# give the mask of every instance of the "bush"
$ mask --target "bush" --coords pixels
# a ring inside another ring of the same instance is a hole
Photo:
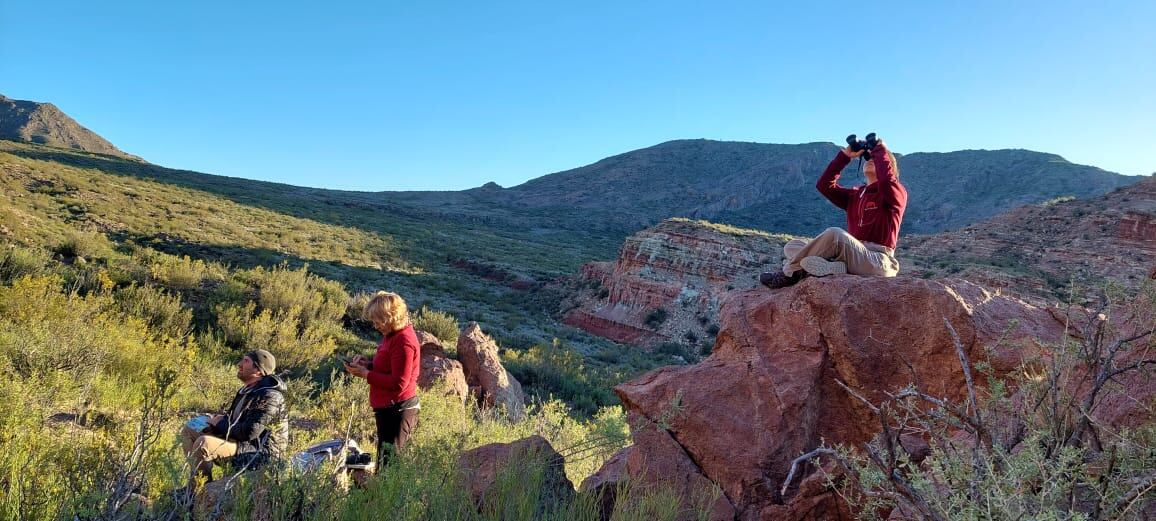
[[[118,290],[114,295],[119,309],[128,315],[138,317],[144,320],[152,330],[161,335],[166,335],[172,338],[183,338],[191,332],[192,310],[183,306],[180,296],[169,294],[162,289],[149,286],[138,286],[134,285]]]
[[[0,282],[9,283],[21,277],[35,275],[42,273],[49,260],[47,254],[42,250],[33,248],[17,247],[8,247],[0,256]]]
[[[257,288],[258,302],[262,309],[278,313],[285,313],[295,309],[293,314],[304,325],[313,325],[317,323],[332,323],[338,321],[345,313],[350,298],[340,283],[327,280],[309,273],[306,266],[296,270],[292,270],[283,265],[267,270],[259,267],[243,275]]]
[[[62,242],[55,248],[56,252],[65,257],[80,258],[98,258],[108,256],[112,250],[112,243],[102,234],[76,230],[67,232]]]
[[[173,289],[186,290],[199,288],[203,281],[208,278],[220,279],[219,267],[215,270],[207,263],[199,259],[192,259],[187,256],[178,257],[167,255],[158,255],[150,267],[150,274],[153,281],[158,284]]]
[[[652,329],[657,329],[668,319],[669,313],[663,308],[656,308],[648,314],[644,321],[645,324]]]
[[[524,386],[543,394],[551,394],[571,404],[579,413],[592,414],[602,407],[619,403],[610,389],[619,382],[612,379],[603,371],[586,366],[582,354],[556,340],[552,345],[536,345],[524,351],[506,350],[502,352],[503,362],[508,371]]]
[[[444,345],[452,349],[457,343],[460,332],[460,325],[454,316],[448,313],[432,310],[423,306],[418,311],[412,314],[412,319],[415,329],[429,333],[441,340]]]
[[[244,306],[227,306],[218,308],[218,323],[228,343],[245,351],[256,349],[265,349],[273,353],[278,362],[278,371],[287,370],[291,371],[306,370],[317,365],[335,351],[336,341],[324,325],[318,324],[303,325],[299,322],[300,308],[294,308],[275,313],[268,309],[257,312],[255,303],[250,302]]]

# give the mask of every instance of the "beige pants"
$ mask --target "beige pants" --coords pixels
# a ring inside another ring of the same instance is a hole
[[[181,437],[182,445],[192,471],[190,479],[190,484],[199,476],[205,476],[208,481],[212,481],[212,469],[214,462],[232,457],[236,455],[238,448],[236,443],[214,436],[194,431],[186,426],[182,430]]]
[[[783,273],[790,276],[801,268],[800,261],[809,256],[817,256],[833,261],[845,262],[848,274],[887,277],[895,277],[900,269],[891,249],[874,243],[864,243],[855,238],[841,228],[831,227],[813,239],[792,239],[783,246],[784,258]]]

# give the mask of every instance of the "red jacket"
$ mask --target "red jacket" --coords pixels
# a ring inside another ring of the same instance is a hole
[[[841,152],[832,160],[818,181],[817,188],[827,199],[840,208],[845,210],[847,215],[847,232],[861,241],[874,243],[895,249],[907,200],[907,191],[894,175],[893,165],[884,145],[879,143],[871,152],[877,178],[876,183],[848,188],[838,186],[839,175],[851,159]]]
[[[370,389],[369,399],[371,407],[376,408],[387,407],[416,396],[417,390],[417,383],[420,367],[420,348],[413,326],[408,325],[402,329],[391,333],[383,338],[377,349],[366,378]]]

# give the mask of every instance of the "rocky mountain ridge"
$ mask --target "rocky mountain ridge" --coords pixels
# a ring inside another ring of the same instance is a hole
[[[825,199],[813,197],[815,181],[839,149],[834,143],[772,144],[699,140],[672,141],[606,158],[583,167],[543,176],[507,189],[492,184],[461,192],[384,193],[380,196],[395,203],[468,220],[487,219],[491,222],[529,222],[556,227],[630,233],[672,217],[697,218],[744,227],[798,234],[844,223],[840,216],[829,213]],[[947,153],[915,153],[899,156],[901,177],[910,194],[905,226],[913,233],[931,233],[961,227],[1025,204],[1034,204],[1060,196],[1091,197],[1140,180],[1068,162],[1058,155],[1024,150],[966,150]],[[845,170],[841,182],[848,186],[864,182],[859,166],[855,162]]]
[[[96,133],[82,126],[53,104],[10,99],[0,94],[0,139],[33,143],[55,147],[72,149],[130,159],[140,160],[135,156],[125,153]]]

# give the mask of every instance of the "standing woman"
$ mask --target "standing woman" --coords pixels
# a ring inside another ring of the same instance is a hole
[[[369,400],[375,414],[378,442],[378,470],[382,469],[395,452],[403,450],[417,423],[420,403],[417,393],[417,383],[420,365],[420,347],[413,327],[409,320],[407,306],[402,298],[394,293],[379,291],[374,295],[366,306],[362,316],[384,335],[371,361],[359,355],[344,367],[351,375],[366,379],[369,386]]]

